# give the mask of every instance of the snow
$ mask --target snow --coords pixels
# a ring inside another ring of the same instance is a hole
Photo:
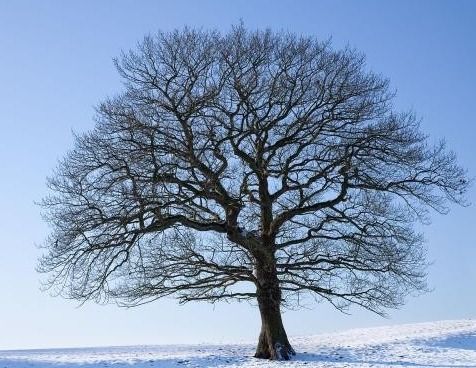
[[[271,362],[253,358],[254,344],[226,345],[173,345],[93,348],[2,351],[0,351],[0,368],[136,368],[158,368],[179,367],[183,368],[222,367],[373,367],[476,367],[476,320],[459,320],[422,323],[350,330],[342,332],[291,338],[291,342],[299,354],[290,362]]]

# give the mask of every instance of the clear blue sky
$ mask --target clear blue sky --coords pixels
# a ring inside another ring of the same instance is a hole
[[[285,29],[326,39],[332,36],[335,48],[350,44],[367,55],[369,67],[391,79],[392,85],[398,89],[397,105],[403,109],[413,108],[423,119],[423,129],[435,140],[445,137],[473,178],[476,176],[476,124],[474,110],[476,106],[476,1],[270,1],[71,1],[0,1],[0,304],[0,349],[15,348],[255,340],[259,330],[258,310],[247,304],[197,304],[180,307],[171,299],[129,310],[91,304],[78,308],[75,302],[52,297],[39,291],[39,276],[34,270],[39,251],[35,246],[44,239],[47,229],[34,202],[45,194],[45,178],[72,143],[72,131],[82,132],[92,127],[93,106],[106,96],[113,94],[122,87],[111,60],[123,49],[129,49],[147,33],[160,29],[169,30],[186,25],[227,30],[242,19],[247,27]],[[435,262],[430,269],[429,282],[434,292],[411,300],[400,310],[391,312],[389,321],[356,309],[351,316],[342,315],[323,303],[312,309],[286,313],[284,319],[289,335],[308,334],[360,326],[442,319],[476,318],[476,250],[475,243],[476,209],[474,205],[467,208],[454,208],[448,216],[433,216],[433,223],[425,229],[430,259]],[[476,203],[476,191],[473,185],[468,198]]]

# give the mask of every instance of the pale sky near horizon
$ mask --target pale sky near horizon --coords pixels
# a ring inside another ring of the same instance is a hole
[[[351,45],[366,54],[369,68],[390,78],[392,87],[398,90],[396,105],[401,109],[413,109],[422,119],[422,129],[435,141],[444,137],[472,178],[476,176],[476,125],[474,112],[476,92],[476,1],[469,1],[244,1],[69,1],[0,1],[0,329],[0,349],[235,341],[255,341],[260,330],[258,309],[247,304],[194,304],[180,306],[173,300],[160,301],[134,309],[120,309],[114,305],[100,306],[90,303],[78,308],[78,302],[52,297],[40,291],[40,277],[34,269],[40,252],[35,246],[45,238],[48,230],[35,203],[46,193],[45,180],[72,142],[72,131],[83,132],[93,127],[94,106],[104,98],[121,90],[121,83],[111,59],[135,45],[145,34],[189,25],[226,31],[242,20],[247,27],[282,29],[332,40],[335,48]],[[319,304],[309,309],[285,312],[284,321],[289,335],[313,334],[339,329],[398,323],[447,319],[476,318],[476,251],[475,242],[476,208],[474,204],[465,208],[454,207],[448,216],[432,215],[432,225],[424,227],[431,265],[428,279],[433,292],[410,300],[398,311],[389,311],[390,319],[385,319],[357,309],[347,316],[335,311],[329,305]],[[476,189],[474,184],[467,197],[476,204]]]

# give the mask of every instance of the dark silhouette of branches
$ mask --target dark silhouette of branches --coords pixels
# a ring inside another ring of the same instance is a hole
[[[421,235],[414,231],[415,221],[427,222],[430,209],[446,214],[449,202],[463,204],[468,182],[454,155],[441,143],[433,147],[420,131],[417,117],[411,112],[396,112],[392,105],[393,94],[387,80],[366,69],[364,56],[351,49],[333,50],[329,43],[285,33],[249,32],[240,25],[227,34],[188,29],[146,37],[135,51],[123,53],[115,64],[126,85],[124,92],[99,104],[95,130],[75,137],[75,148],[69,152],[49,180],[51,195],[43,200],[45,215],[52,228],[39,269],[52,275],[51,283],[67,296],[82,300],[107,301],[110,297],[125,305],[135,305],[173,294],[183,302],[195,300],[258,299],[263,325],[256,356],[286,359],[293,353],[281,323],[280,304],[293,306],[301,294],[310,294],[344,311],[353,303],[380,314],[402,304],[407,293],[425,290],[425,254]]]

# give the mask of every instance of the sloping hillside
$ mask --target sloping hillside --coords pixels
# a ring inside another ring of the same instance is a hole
[[[344,332],[292,338],[292,343],[299,353],[291,362],[272,362],[259,360],[252,358],[254,345],[183,345],[116,347],[71,349],[8,351],[0,351],[0,368],[65,368],[70,367],[81,368],[112,367],[116,368],[203,367],[355,367],[476,367],[476,320],[460,320],[456,321],[445,321],[351,330]]]

